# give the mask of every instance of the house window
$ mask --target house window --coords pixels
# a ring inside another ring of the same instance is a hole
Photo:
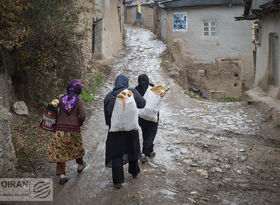
[[[173,16],[174,21],[173,24],[173,30],[176,31],[187,31],[188,24],[187,17],[187,13],[185,12],[180,13],[180,12],[178,13],[174,13]]]
[[[204,21],[204,36],[216,36],[216,22],[214,21]]]

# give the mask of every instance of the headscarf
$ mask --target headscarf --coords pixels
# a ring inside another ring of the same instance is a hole
[[[117,96],[120,92],[128,88],[129,85],[128,80],[128,79],[125,75],[121,74],[119,75],[118,75],[115,81],[115,86],[112,92],[111,92],[113,96]]]
[[[136,88],[141,95],[144,96],[145,93],[149,86],[150,85],[148,76],[146,74],[142,74],[138,76],[138,86],[136,86]]]
[[[67,94],[62,97],[62,107],[68,115],[71,115],[73,112],[78,103],[79,99],[79,96],[78,96],[82,91],[82,81],[78,79],[72,79],[68,85],[67,92]]]

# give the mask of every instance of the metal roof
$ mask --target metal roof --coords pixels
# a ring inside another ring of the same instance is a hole
[[[161,1],[159,2],[159,6],[162,8],[170,8],[183,7],[202,6],[206,6],[225,5],[241,5],[243,4],[243,0],[170,0],[168,1]]]
[[[124,2],[125,6],[137,6],[137,5],[140,1],[141,5],[146,5],[155,4],[155,0],[127,0],[125,1]]]

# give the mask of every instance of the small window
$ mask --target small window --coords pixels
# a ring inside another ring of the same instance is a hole
[[[205,21],[204,24],[204,36],[216,36],[216,22],[212,21]]]

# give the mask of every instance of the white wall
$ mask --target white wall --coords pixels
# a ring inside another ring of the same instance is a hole
[[[196,57],[196,61],[203,62],[209,62],[213,61],[215,57],[220,56],[228,57],[239,56],[252,56],[252,51],[253,49],[251,41],[251,22],[245,21],[238,22],[234,20],[234,16],[239,16],[243,10],[243,6],[226,7],[220,6],[222,7],[194,8],[188,8],[168,11],[167,16],[168,20],[167,25],[167,42],[172,44],[172,39],[179,38],[183,38],[185,41],[185,46],[189,52],[193,53]],[[184,32],[173,32],[173,12],[187,12],[188,18],[188,31]],[[217,33],[216,37],[205,37],[203,33],[203,20],[215,20],[217,25]]]
[[[241,6],[234,6],[230,7],[224,6],[217,6],[213,7],[203,7],[195,8],[183,7],[185,8],[167,10],[166,38],[168,45],[172,44],[174,39],[180,38],[184,39],[186,50],[195,56],[194,62],[205,63],[214,62],[215,57],[238,58],[242,61],[242,79],[246,87],[251,88],[253,85],[254,78],[253,57],[252,30],[251,32],[252,22],[248,21],[235,21],[233,17],[241,15],[244,8]],[[188,29],[184,32],[177,32],[173,31],[173,16],[174,12],[187,12],[188,24]],[[217,36],[209,37],[204,36],[203,23],[206,20],[213,20],[216,22],[217,30]]]
[[[279,87],[280,85],[280,31],[280,14],[279,12],[277,13],[273,13],[268,16],[264,17],[260,20],[261,29],[260,36],[260,44],[257,48],[257,56],[256,71],[255,86],[257,86],[262,83],[263,80],[266,80],[267,76],[266,76],[268,69],[268,65],[269,45],[269,33],[277,33],[278,37],[278,39],[276,38],[274,42],[275,44],[273,45],[274,49],[273,53],[275,61],[275,69],[276,69],[274,73],[275,75],[276,84],[275,85]]]
[[[160,29],[161,29],[160,33],[161,31],[160,35],[162,40],[165,41],[166,39],[166,17],[167,19],[166,15],[166,11],[163,9],[161,9],[159,10],[160,14]]]

